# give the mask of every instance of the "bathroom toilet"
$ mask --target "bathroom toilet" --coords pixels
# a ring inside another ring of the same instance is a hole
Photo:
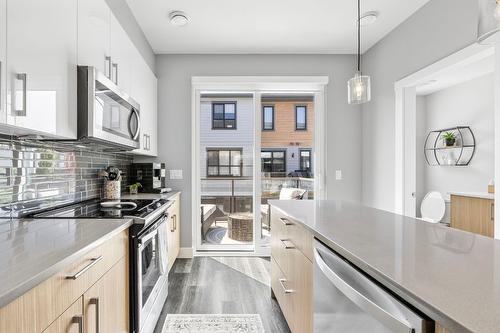
[[[428,222],[435,223],[440,222],[443,218],[445,214],[445,201],[441,193],[434,191],[430,191],[432,192],[427,193],[423,199],[421,205],[421,218],[418,219]]]

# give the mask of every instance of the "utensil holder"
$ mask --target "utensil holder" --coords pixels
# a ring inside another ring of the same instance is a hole
[[[116,180],[110,181],[111,180],[106,180],[104,181],[103,194],[103,199],[112,200],[120,199],[121,195],[121,182]]]

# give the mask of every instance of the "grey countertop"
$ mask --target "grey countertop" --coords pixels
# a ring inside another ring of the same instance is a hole
[[[4,306],[63,269],[80,259],[84,254],[108,240],[120,232],[128,228],[132,223],[132,219],[59,219],[11,220],[5,219],[0,221],[0,307]]]
[[[132,194],[126,194],[121,196],[121,199],[156,199],[160,198],[169,199],[173,198],[176,195],[182,193],[178,191],[172,191],[172,192],[160,194],[150,193],[141,193],[130,195]]]
[[[271,205],[312,231],[315,237],[337,252],[366,273],[436,321],[454,332],[500,332],[500,241],[466,232],[371,208],[352,203],[337,201],[286,201],[272,200]]]

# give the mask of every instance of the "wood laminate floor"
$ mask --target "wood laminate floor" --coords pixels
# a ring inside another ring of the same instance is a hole
[[[270,279],[270,264],[269,259],[249,257],[197,257],[193,259],[177,259],[169,275],[169,292],[167,300],[164,306],[154,333],[161,333],[161,329],[168,313],[185,314],[260,314],[266,333],[291,333],[276,300],[271,298]]]

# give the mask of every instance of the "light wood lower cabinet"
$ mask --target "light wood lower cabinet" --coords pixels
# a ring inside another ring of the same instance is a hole
[[[120,320],[114,321],[121,323],[129,320],[128,308],[124,313],[122,306],[128,306],[128,288],[123,287],[124,284],[128,285],[128,266],[119,263],[128,261],[128,231],[124,231],[84,255],[82,259],[71,265],[0,309],[0,332],[32,333],[43,332],[50,328],[50,332],[58,332],[54,326],[56,322],[66,323],[67,310],[75,307],[78,300],[85,300],[84,294],[94,286],[99,285],[105,280],[110,293],[124,301],[123,305],[114,309],[114,316],[122,316]],[[121,324],[110,330],[101,330],[101,332],[122,332]],[[107,300],[106,302],[115,302],[115,300]],[[72,325],[70,332],[74,330]],[[102,307],[106,308],[103,302]],[[75,278],[67,278],[71,276]],[[60,332],[68,332],[64,330]]]
[[[124,257],[94,285],[83,295],[84,303],[85,333],[92,333],[109,332],[124,333],[129,332],[129,287],[128,262],[127,257]]]
[[[494,237],[494,200],[472,197],[451,195],[451,227],[490,237]]]
[[[83,331],[84,323],[83,307],[82,304],[83,300],[81,296],[77,301],[76,301],[59,317],[45,330],[44,329],[43,333],[80,333]]]
[[[168,270],[169,272],[177,258],[179,254],[180,248],[180,192],[170,199],[174,201],[167,211],[168,213],[168,223],[167,230],[168,234],[167,238],[168,258]]]
[[[312,248],[313,238],[312,234],[298,223],[287,217],[274,208],[271,208],[271,287],[292,333],[311,333],[313,329],[313,277]]]

